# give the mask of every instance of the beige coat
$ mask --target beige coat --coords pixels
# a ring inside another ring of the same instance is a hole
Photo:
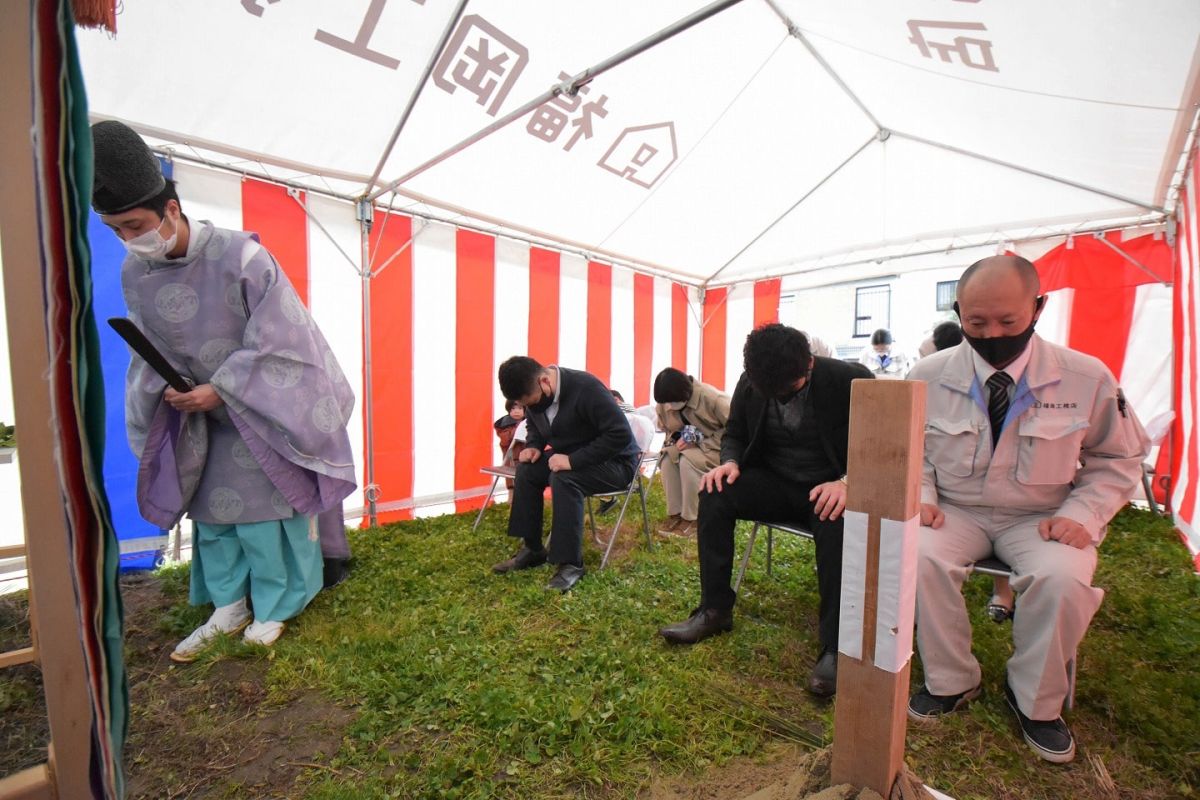
[[[1149,440],[1108,369],[1097,359],[1047,342],[1034,335],[1031,357],[1016,391],[1003,434],[993,452],[984,392],[977,382],[971,348],[965,343],[919,361],[907,377],[928,382],[922,503],[937,504],[941,498],[958,505],[1031,512],[1070,518],[1084,525],[1098,545],[1109,519],[1126,503],[1140,479],[1143,460],[1149,448]]]
[[[729,416],[730,404],[729,396],[713,387],[693,379],[691,395],[684,408],[682,414],[705,435],[698,447],[689,447],[681,453],[673,443],[665,447],[668,458],[676,464],[681,456],[691,462],[693,466],[702,471],[706,471],[719,465],[722,439]],[[669,435],[680,430],[685,424],[680,412],[670,410],[665,404],[657,404],[656,409],[658,426]]]

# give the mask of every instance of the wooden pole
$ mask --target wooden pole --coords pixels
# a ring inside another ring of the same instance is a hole
[[[887,799],[902,769],[912,643],[915,590],[916,548],[922,466],[926,386],[922,381],[858,380],[852,384],[847,499],[837,691],[834,727],[832,783],[873,789]]]
[[[80,632],[80,622],[70,570],[71,559],[57,472],[52,458],[56,448],[46,410],[52,407],[47,379],[48,349],[45,327],[42,275],[40,269],[32,139],[31,2],[5,3],[5,22],[0,27],[0,97],[5,112],[0,116],[0,236],[2,248],[4,285],[15,418],[21,436],[19,461],[31,604],[38,609],[34,639],[41,667],[50,733],[49,780],[59,798],[91,798],[92,794],[88,779],[92,718]],[[0,797],[34,797],[38,780],[36,769],[0,784]]]

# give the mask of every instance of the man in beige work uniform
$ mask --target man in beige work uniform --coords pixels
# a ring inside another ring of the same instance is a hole
[[[1075,742],[1060,713],[1071,684],[1067,666],[1103,598],[1103,590],[1091,586],[1099,545],[1111,516],[1124,505],[1139,480],[1149,441],[1108,369],[1098,359],[1046,342],[1032,332],[1042,306],[1037,273],[1030,261],[1014,256],[995,256],[973,264],[958,281],[956,309],[963,323],[964,343],[919,361],[908,377],[928,384],[917,604],[917,637],[927,685],[909,699],[909,718],[922,723],[961,708],[981,693],[981,670],[971,651],[971,630],[961,588],[973,562],[994,554],[1013,568],[1012,587],[1019,593],[1013,625],[1014,652],[1008,663],[1005,693],[1028,743],[1041,758],[1060,764],[1074,759]]]

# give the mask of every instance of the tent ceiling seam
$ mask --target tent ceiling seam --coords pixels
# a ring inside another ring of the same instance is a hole
[[[954,153],[1069,186],[1077,189],[1113,199],[1160,214],[1166,214],[1166,209],[1148,202],[1139,200],[1038,170],[1009,162],[986,155],[897,130],[890,130],[892,135],[931,147]]]
[[[533,99],[456,144],[414,168],[397,179],[370,194],[367,199],[374,201],[383,194],[396,188],[518,119],[561,94],[565,93],[573,95],[581,87],[607,71],[742,1],[738,0],[715,0],[709,4],[576,75],[567,82],[556,84]]]
[[[420,78],[409,99],[388,141],[372,174],[364,186],[363,195],[368,194],[377,181],[391,153],[419,98],[447,44],[466,7],[468,0],[460,0],[443,31],[442,36],[433,50]]]
[[[878,135],[874,134],[836,167],[813,186],[790,207],[769,224],[748,242],[716,271],[705,280],[703,284],[705,287],[738,258],[818,190],[860,154],[873,142],[879,140]]]
[[[781,20],[786,27],[790,36],[796,39],[807,49],[810,54],[840,88],[870,121],[878,132],[884,127],[858,96],[824,58],[803,33],[800,28],[774,0],[764,0],[767,4]]]
[[[696,151],[709,135],[726,116],[730,110],[776,55],[788,39],[785,35],[744,84],[734,95],[726,106],[691,147],[650,190],[642,200],[608,233],[597,241],[597,247],[602,246],[636,215],[679,170],[683,165]]]

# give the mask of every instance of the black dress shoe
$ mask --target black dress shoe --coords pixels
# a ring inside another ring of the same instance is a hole
[[[565,593],[571,590],[585,573],[584,567],[571,564],[560,564],[557,569],[554,575],[546,585],[546,590],[555,590]]]
[[[532,550],[523,545],[511,558],[496,564],[492,568],[493,572],[500,574],[536,567],[545,563],[547,555],[545,549],[537,550]]]
[[[349,559],[331,558],[325,558],[323,561],[323,588],[328,589],[332,588],[343,582],[350,572]]]
[[[831,697],[836,693],[838,655],[836,651],[826,650],[821,655],[811,671],[808,682],[808,691],[819,697]]]
[[[732,610],[698,609],[687,620],[663,628],[658,632],[669,642],[679,644],[693,644],[711,636],[733,630]]]

